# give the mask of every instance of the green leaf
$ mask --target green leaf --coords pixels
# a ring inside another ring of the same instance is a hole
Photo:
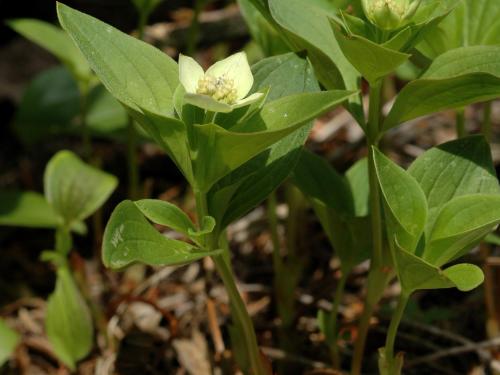
[[[321,83],[328,89],[336,89],[359,90],[359,74],[344,56],[334,36],[327,17],[334,15],[337,9],[333,4],[324,1],[282,0],[268,0],[269,8],[273,18],[279,25],[283,34],[290,44],[298,51],[306,50],[309,58],[314,66],[316,75]],[[362,111],[360,95],[350,99],[349,108],[359,123],[364,125],[364,116]]]
[[[500,20],[498,16],[500,12],[500,3],[496,0],[462,0],[456,8],[433,30],[426,35],[424,40],[418,47],[428,58],[433,59],[445,52],[458,47],[480,45],[495,45],[500,44]]]
[[[20,335],[6,324],[4,320],[0,319],[0,368],[10,357],[14,351],[18,344],[20,340]]]
[[[239,7],[248,27],[253,40],[259,45],[265,56],[273,56],[289,52],[289,49],[276,30],[255,7],[251,2],[251,0],[238,0]]]
[[[339,90],[291,95],[266,104],[263,109],[244,122],[232,127],[230,131],[226,130],[215,124],[195,125],[193,129],[191,142],[194,173],[196,184],[201,191],[208,191],[213,184],[223,177],[286,136],[316,117],[332,109],[352,96],[352,92]]]
[[[500,96],[500,78],[486,73],[471,73],[450,78],[438,79],[431,79],[425,78],[416,80],[411,82],[403,88],[397,97],[393,106],[383,124],[383,130],[387,130],[407,121],[426,115],[445,110],[460,108],[470,104],[494,99]]]
[[[56,212],[51,205],[49,205],[43,195],[36,192],[25,191],[27,192],[4,190],[0,190],[0,225],[17,226],[39,228],[56,228],[62,224],[62,218]]]
[[[498,182],[494,169],[489,146],[484,137],[475,135],[448,142],[430,149],[420,156],[413,162],[408,171],[419,183],[426,196],[429,210],[427,229],[426,233],[431,228],[437,215],[443,206],[454,198],[459,196],[479,193],[488,194],[495,194],[500,193]]]
[[[375,43],[361,36],[350,34],[346,35],[340,30],[337,21],[330,19],[331,26],[337,41],[344,55],[359,72],[365,78],[373,85],[381,79],[393,72],[401,65],[409,59],[410,55],[396,51]]]
[[[468,46],[450,50],[437,57],[423,75],[422,78],[447,78],[472,73],[487,73],[500,78],[500,46]]]
[[[399,244],[410,252],[414,252],[425,227],[427,216],[427,204],[425,195],[418,183],[412,176],[381,153],[378,149],[373,148],[375,167],[378,180],[386,209],[385,212],[388,226],[387,229],[390,239],[396,237]]]
[[[143,109],[166,115],[173,116],[174,112],[172,97],[175,90],[179,83],[177,64],[168,56],[152,46],[122,32],[103,22],[58,2],[57,7],[59,19],[63,28],[67,31],[88,61],[91,67],[102,82],[115,98],[127,106],[135,110]]]
[[[304,150],[294,170],[293,175],[295,184],[309,200],[318,201],[329,208],[335,210],[337,214],[343,217],[354,217],[354,203],[349,183],[343,176],[336,172],[334,168],[323,158],[309,151]]]
[[[458,264],[448,268],[443,271],[444,275],[453,282],[458,289],[462,291],[469,291],[476,288],[483,283],[484,279],[484,275],[482,271],[478,266],[470,264]]]
[[[89,353],[93,346],[93,326],[90,312],[73,279],[69,271],[66,267],[58,268],[57,274],[57,278],[55,291],[50,295],[47,304],[45,323],[47,336],[55,353],[62,362],[74,371],[76,362],[85,357]]]
[[[57,134],[65,129],[71,129],[71,122],[78,115],[80,108],[80,94],[77,86],[74,80],[66,68],[59,66],[44,71],[35,77],[30,83],[24,92],[15,117],[13,125],[16,132],[23,142],[27,144],[32,144],[52,135]]]
[[[491,233],[487,235],[484,240],[485,242],[493,245],[500,246],[500,237],[498,234],[494,233]]]
[[[87,82],[91,79],[92,75],[88,64],[78,49],[74,45],[71,40],[65,32],[59,28],[49,23],[34,19],[19,19],[9,21],[8,25],[16,31],[28,39],[46,49],[57,57],[61,62],[65,64],[72,73],[78,82],[82,81]]]
[[[371,247],[371,238],[366,233],[370,223],[368,218],[355,217],[355,210],[353,198],[349,183],[344,177],[336,172],[323,158],[308,151],[303,152],[293,174],[294,182],[311,203],[318,218],[329,240],[341,261],[342,271],[346,274],[350,272],[355,265],[368,258],[369,251]]]
[[[42,72],[30,83],[23,96],[14,120],[14,129],[23,142],[30,145],[60,134],[80,134],[82,131],[80,115],[80,93],[74,80],[66,68],[59,66]],[[89,128],[91,135],[95,136],[111,138],[124,135],[128,122],[128,117],[123,107],[109,93],[101,84],[93,87],[88,94],[87,101],[87,112],[84,124]]]
[[[439,268],[431,264],[398,246],[397,245],[394,253],[394,257],[396,268],[402,289],[402,293],[409,295],[415,291],[427,289],[441,289],[454,287],[455,285],[451,280],[447,278]]]
[[[483,194],[476,194],[472,195],[466,195],[454,198],[445,205],[440,212],[430,233],[427,245],[423,254],[423,258],[429,262],[438,266],[445,264],[461,256],[480,241],[483,237],[494,229],[500,222],[500,194],[491,195]]]
[[[85,163],[73,153],[69,151],[59,151],[49,162],[45,170],[44,179],[44,188],[46,199],[52,206],[56,212],[64,218],[66,224],[70,224],[74,222],[83,220],[96,211],[108,198],[115,189],[118,183],[117,178]]]
[[[191,231],[196,231],[196,228],[187,215],[178,207],[168,202],[155,199],[145,199],[134,202],[144,216],[153,222],[173,229],[188,236]]]
[[[131,201],[127,200],[120,203],[113,212],[106,226],[103,239],[102,259],[105,266],[115,269],[120,269],[132,263],[137,262],[158,266],[183,264],[192,262],[207,256],[211,256],[220,252],[218,251],[212,252],[204,251],[187,243],[171,239],[161,234],[147,221],[138,207]]]
[[[218,225],[221,229],[256,206],[281,184],[293,169],[299,157],[311,127],[312,123],[296,130],[238,168],[217,182],[209,193],[209,212],[216,217]],[[317,92],[319,88],[312,68],[308,61],[292,53],[282,55],[264,59],[252,67],[254,78],[254,86],[251,92],[261,91],[270,87],[266,100],[271,101],[287,96],[303,92]],[[296,79],[289,79],[290,75]]]
[[[349,184],[354,202],[354,212],[356,217],[363,217],[369,215],[369,197],[370,193],[369,186],[368,159],[366,157],[359,160],[347,171],[345,175]]]

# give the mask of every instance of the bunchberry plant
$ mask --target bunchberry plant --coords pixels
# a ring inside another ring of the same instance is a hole
[[[345,106],[365,131],[368,149],[377,148],[384,133],[406,121],[446,109],[459,109],[469,104],[493,99],[500,96],[499,85],[500,72],[494,60],[498,60],[498,46],[458,49],[447,53],[451,55],[432,56],[423,66],[422,76],[410,82],[399,92],[387,116],[383,117],[381,111],[383,105],[382,86],[385,79],[411,58],[416,60],[421,55],[415,50],[422,48],[424,39],[430,38],[442,20],[447,19],[457,6],[468,9],[468,1],[448,0],[397,1],[363,0],[361,8],[354,2],[344,2],[341,7],[323,2],[312,2],[301,0],[253,0],[252,4],[276,30],[291,50],[300,51],[305,50],[315,69],[316,77],[326,89],[338,88],[359,89],[362,77],[369,83],[369,103],[366,117],[359,97],[353,96]],[[369,212],[371,223],[371,269],[368,276],[366,301],[355,344],[351,371],[353,375],[360,374],[364,352],[365,341],[371,314],[378,302],[387,283],[392,279],[397,268],[394,264],[392,249],[397,247],[390,245],[394,235],[385,236],[387,219],[381,203],[382,196],[378,182],[375,153],[368,152]],[[318,210],[319,202],[330,209],[330,215],[337,215],[336,221],[345,221],[346,215],[338,212],[346,195],[345,184],[330,184],[332,197],[321,196],[321,186],[301,187],[310,197],[324,227],[333,225],[325,222],[325,214]],[[323,329],[327,325],[335,328],[334,317],[328,319],[320,318]],[[335,249],[343,262],[345,244],[337,243]],[[335,332],[327,336],[330,346],[335,345]],[[470,9],[474,12],[485,2],[475,2]],[[328,168],[308,168],[308,173]],[[488,25],[494,25],[495,21],[488,17]],[[480,48],[487,48],[484,53],[478,54]],[[491,40],[488,30],[484,39]],[[302,179],[298,184],[307,185]],[[337,235],[337,242],[343,237]],[[309,164],[315,160],[311,156]]]
[[[77,361],[85,357],[93,347],[94,330],[90,311],[76,284],[67,261],[67,257],[72,248],[72,233],[85,234],[87,230],[84,220],[94,213],[108,198],[117,186],[117,178],[85,163],[71,151],[59,151],[47,164],[44,176],[44,196],[35,192],[1,191],[0,196],[2,207],[0,214],[0,225],[23,226],[55,229],[55,249],[42,251],[41,260],[52,262],[56,269],[56,290],[48,297],[45,320],[46,333],[56,355],[65,365],[74,370]]]
[[[260,86],[247,96],[255,82],[245,55],[240,53],[215,64],[205,72],[192,58],[181,56],[179,64],[155,48],[128,36],[94,18],[59,4],[58,12],[61,25],[69,33],[107,89],[122,103],[136,120],[175,162],[191,186],[195,197],[198,219],[196,225],[177,207],[159,200],[123,201],[113,212],[105,231],[103,245],[103,261],[106,266],[118,269],[135,262],[157,265],[185,264],[206,256],[211,257],[230,297],[234,327],[231,331],[238,336],[235,346],[239,366],[248,374],[268,374],[259,351],[253,325],[236,286],[230,263],[230,255],[225,243],[224,230],[227,225],[265,197],[276,185],[274,180],[254,197],[245,202],[236,203],[246,191],[240,189],[248,183],[260,173],[269,173],[274,156],[283,150],[269,148],[286,137],[296,135],[312,119],[348,99],[354,92],[342,90],[305,93],[296,93],[273,100],[266,100],[271,93],[269,87]],[[188,242],[165,238],[147,220],[173,228],[186,236]],[[295,142],[280,145],[286,149],[285,155],[299,146]],[[267,75],[262,75],[261,85],[272,75],[268,71]],[[301,63],[292,65],[300,74]]]

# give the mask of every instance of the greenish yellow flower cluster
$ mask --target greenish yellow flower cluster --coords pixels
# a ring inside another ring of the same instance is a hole
[[[229,78],[225,75],[216,78],[210,75],[206,75],[199,79],[197,89],[197,94],[201,94],[209,96],[220,102],[228,104],[234,104],[238,99],[237,95],[237,91],[235,85],[234,80]]]

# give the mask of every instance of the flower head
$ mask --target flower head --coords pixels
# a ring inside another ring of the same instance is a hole
[[[179,58],[179,71],[180,81],[186,91],[185,101],[191,104],[213,112],[231,112],[233,109],[251,104],[261,97],[263,93],[255,93],[246,97],[253,85],[253,77],[245,52],[240,52],[230,56],[225,59],[215,63],[205,73],[199,64],[192,58],[181,54]]]
[[[421,0],[362,0],[363,9],[366,16],[373,24],[384,30],[393,30],[399,28],[414,15],[417,9],[420,4]]]

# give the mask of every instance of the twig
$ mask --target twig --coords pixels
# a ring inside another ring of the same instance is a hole
[[[409,368],[423,363],[436,361],[437,360],[449,356],[453,356],[469,352],[476,351],[483,349],[489,349],[497,347],[500,347],[500,337],[499,337],[484,341],[477,343],[471,343],[460,346],[454,347],[440,351],[412,360],[406,362],[405,368]]]

